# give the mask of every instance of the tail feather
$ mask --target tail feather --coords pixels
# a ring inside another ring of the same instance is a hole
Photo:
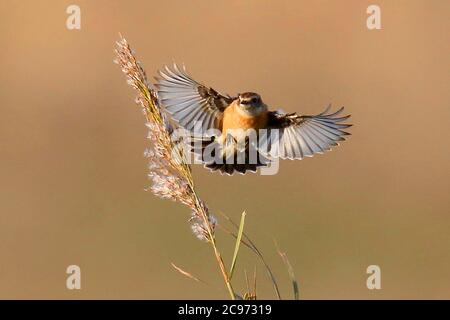
[[[247,143],[245,150],[239,151],[235,150],[234,154],[227,159],[224,154],[216,155],[216,151],[220,151],[224,150],[224,146],[219,144],[215,138],[216,137],[209,137],[200,141],[202,142],[198,144],[198,140],[191,140],[191,152],[193,152],[197,160],[200,160],[204,165],[207,168],[214,172],[218,171],[222,174],[232,175],[236,172],[241,174],[245,174],[248,172],[256,172],[258,167],[262,167],[267,166],[270,160],[254,149]],[[256,156],[256,163],[250,163],[250,156],[251,152],[255,152]],[[238,163],[238,157],[244,159],[243,163]],[[205,155],[209,155],[211,159],[205,159]]]

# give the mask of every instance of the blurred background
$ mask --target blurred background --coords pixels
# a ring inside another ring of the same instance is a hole
[[[113,299],[211,299],[228,298],[209,245],[194,239],[187,222],[190,212],[182,205],[158,199],[143,189],[148,186],[146,163],[143,153],[148,144],[142,111],[133,103],[134,93],[113,61],[115,42],[120,31],[128,40],[151,77],[164,63],[184,62],[194,78],[223,92],[257,91],[271,107],[306,114],[316,114],[332,101],[335,107],[345,105],[352,118],[351,138],[331,152],[301,161],[283,161],[278,175],[220,176],[195,165],[194,174],[199,193],[214,213],[221,211],[238,221],[243,210],[247,211],[246,230],[261,249],[277,277],[283,298],[292,298],[289,276],[277,253],[274,241],[287,253],[298,277],[302,299],[450,299],[450,206],[449,193],[450,152],[448,142],[450,131],[450,44],[448,40],[450,3],[446,1],[376,1],[381,9],[382,30],[367,30],[367,7],[375,1],[107,1],[4,1],[0,2],[1,71],[0,76],[0,148],[1,152],[0,233],[0,298]],[[274,298],[271,285],[256,258],[246,249],[238,262],[235,286],[242,293],[244,268],[252,272],[258,263],[259,298]],[[82,268],[81,290],[66,289],[66,267],[74,263]],[[366,289],[366,268],[373,263],[381,268],[381,290]],[[67,7],[72,3],[81,7],[81,30],[66,29]],[[230,262],[235,241],[220,232],[218,238],[225,259]],[[197,283],[179,274],[170,265],[171,261],[210,284]]]

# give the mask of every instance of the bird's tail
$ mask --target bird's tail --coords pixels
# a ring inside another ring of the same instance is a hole
[[[245,174],[248,172],[256,172],[258,167],[263,167],[268,165],[270,160],[257,151],[247,140],[241,149],[236,146],[236,141],[231,140],[231,136],[222,143],[216,137],[212,137],[197,139],[195,138],[191,140],[191,150],[194,154],[197,160],[200,160],[204,165],[204,166],[212,171],[218,171],[222,174],[232,175],[236,172],[241,174]]]

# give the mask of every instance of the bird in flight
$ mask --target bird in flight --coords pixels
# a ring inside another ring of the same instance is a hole
[[[329,150],[345,139],[344,137],[350,133],[343,131],[352,125],[343,123],[351,115],[339,116],[345,108],[342,108],[330,114],[330,105],[322,113],[315,115],[299,115],[295,113],[286,113],[279,111],[270,111],[258,93],[246,92],[233,97],[219,92],[194,80],[187,72],[185,66],[181,67],[174,63],[172,68],[165,66],[163,70],[159,70],[155,85],[160,102],[164,108],[178,125],[190,132],[196,141],[201,140],[200,148],[193,147],[192,151],[199,156],[201,161],[208,169],[231,175],[236,172],[243,174],[256,171],[258,167],[268,166],[273,161],[277,159],[301,159]],[[253,130],[256,134],[256,142],[251,137],[247,132]],[[212,156],[207,157],[203,156],[208,149]],[[212,130],[216,134],[207,134]]]

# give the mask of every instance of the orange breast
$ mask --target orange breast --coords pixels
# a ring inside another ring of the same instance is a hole
[[[245,116],[237,112],[236,108],[234,104],[230,105],[224,112],[222,123],[222,133],[226,132],[226,130],[231,129],[244,129],[244,130],[252,128],[256,130],[260,129],[265,127],[267,123],[267,114],[268,113],[264,112],[257,116]]]

